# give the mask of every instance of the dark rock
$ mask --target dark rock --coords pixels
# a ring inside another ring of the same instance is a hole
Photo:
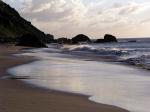
[[[7,42],[12,40],[12,41],[16,40],[14,39],[23,35],[25,35],[29,33],[30,34],[35,35],[40,38],[42,38],[40,39],[44,42],[46,41],[44,41],[47,37],[45,33],[41,31],[31,24],[32,23],[28,21],[21,17],[19,13],[13,8],[8,5],[1,0],[0,1],[0,37],[2,37],[4,38],[1,38],[1,42]],[[11,38],[13,39],[10,39]]]
[[[17,40],[17,38],[7,37],[0,37],[0,43],[15,43]]]
[[[47,34],[44,40],[45,43],[54,43],[55,39],[54,41],[54,36],[50,34]]]
[[[103,39],[97,39],[95,43],[105,43],[105,40]]]
[[[117,40],[115,36],[108,34],[107,33],[104,37],[105,42],[117,42]]]
[[[62,37],[63,38],[59,38],[57,39],[57,43],[62,44],[71,44],[71,39],[66,38]]]
[[[97,39],[95,43],[100,43],[113,42],[118,42],[115,36],[108,34],[107,33],[104,37],[104,39]]]
[[[21,36],[18,40],[20,41],[15,45],[18,46],[22,46],[35,47],[39,48],[43,47],[47,47],[42,40],[38,37],[34,35],[30,34],[28,34]]]
[[[87,43],[91,42],[90,38],[87,36],[83,34],[80,34],[72,38],[72,43],[75,44],[82,42],[89,42]]]

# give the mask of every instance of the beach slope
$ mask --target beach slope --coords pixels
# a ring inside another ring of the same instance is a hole
[[[28,57],[18,57],[12,56],[12,54],[20,52],[21,48],[8,45],[0,45],[1,50],[0,51],[0,112],[129,112],[125,110],[114,106],[105,105],[96,103],[89,101],[87,96],[72,94],[50,90],[46,90],[31,86],[32,85],[27,85],[21,82],[21,81],[10,79],[3,79],[3,77],[7,76],[6,70],[10,67],[29,62],[33,61],[33,59]]]

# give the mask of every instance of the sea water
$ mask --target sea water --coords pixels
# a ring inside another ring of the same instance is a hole
[[[96,44],[76,45],[49,45],[49,48],[39,49],[32,49],[18,55],[36,56],[39,60],[34,62],[9,69],[8,72],[16,76],[29,76],[30,79],[23,80],[27,82],[27,83],[46,88],[63,91],[84,94],[90,96],[89,99],[96,102],[106,104],[118,106],[128,110],[132,112],[150,112],[149,106],[150,104],[150,73],[149,69],[150,61],[150,50],[149,39],[139,39],[135,42],[129,42],[129,40],[124,39],[117,43]],[[98,61],[98,58],[107,57],[111,58],[111,62]]]

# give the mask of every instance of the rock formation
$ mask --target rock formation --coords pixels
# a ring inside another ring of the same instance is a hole
[[[85,42],[89,43],[90,42],[91,42],[90,38],[87,36],[83,34],[80,34],[72,38],[72,43],[75,44]]]

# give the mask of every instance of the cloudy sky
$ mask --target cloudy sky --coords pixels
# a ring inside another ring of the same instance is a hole
[[[54,34],[57,37],[71,37],[76,35],[77,34],[83,33],[94,38],[98,38],[103,36],[106,33],[110,33],[119,37],[141,37],[150,36],[150,0],[2,0],[9,4],[13,7],[18,10],[21,15],[28,20],[32,22],[32,24],[36,26],[40,29],[48,33]]]

